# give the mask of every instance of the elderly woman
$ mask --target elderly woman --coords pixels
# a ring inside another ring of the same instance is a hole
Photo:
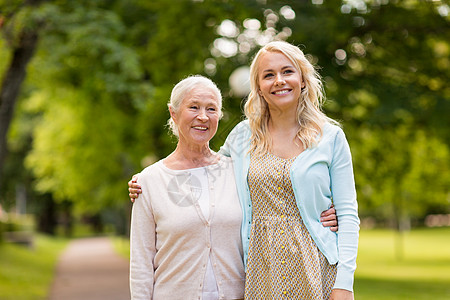
[[[231,160],[212,151],[209,147],[209,142],[216,132],[219,120],[221,116],[222,100],[220,91],[211,80],[200,76],[191,76],[178,83],[174,88],[168,105],[171,117],[169,121],[170,127],[179,140],[175,151],[165,158],[146,168],[140,173],[138,182],[142,188],[142,197],[132,206],[130,283],[132,299],[242,299],[244,294],[244,270],[240,232],[242,214],[237,194]]]

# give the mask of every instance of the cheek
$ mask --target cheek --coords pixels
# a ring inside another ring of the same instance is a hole
[[[262,93],[269,93],[270,89],[270,84],[266,83],[264,83],[264,82],[260,84],[260,89]]]
[[[218,127],[219,119],[219,118],[220,117],[216,116],[212,119],[211,120],[212,126],[216,128]]]
[[[217,130],[219,121],[219,117],[217,116],[213,116],[215,117],[211,117],[210,120],[210,128],[214,129],[214,131]]]

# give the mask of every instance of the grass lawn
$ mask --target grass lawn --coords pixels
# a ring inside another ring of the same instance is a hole
[[[406,299],[410,300],[431,299],[435,300],[444,299],[450,299],[450,228],[435,228],[431,229],[417,229],[404,233],[401,237],[392,231],[384,230],[361,230],[355,282],[355,299],[361,300],[370,299],[397,300]]]
[[[450,299],[450,228],[435,228],[433,229],[417,229],[403,234],[402,241],[403,249],[401,258],[398,257],[398,235],[392,231],[386,230],[361,230],[358,259],[355,283],[355,299],[360,300],[374,299],[393,300]],[[48,294],[58,256],[67,244],[67,240],[61,239],[56,239],[38,235],[35,241],[35,248],[31,250],[17,245],[3,244],[0,248],[0,300],[14,300],[45,300]],[[123,257],[129,257],[129,240],[118,237],[112,237],[115,248]]]
[[[68,240],[51,238],[43,235],[36,235],[34,241],[34,248],[29,248],[22,246],[7,243],[0,245],[0,300],[42,300],[47,299],[49,290],[53,277],[55,266],[59,255],[66,245]]]

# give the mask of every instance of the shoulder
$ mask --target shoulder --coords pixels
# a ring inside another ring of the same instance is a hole
[[[218,165],[222,167],[226,167],[234,165],[233,164],[233,159],[231,157],[223,155],[224,154],[218,153],[220,159]]]
[[[145,168],[140,172],[138,176],[138,180],[145,180],[154,178],[164,172],[164,168],[162,160],[160,160]]]
[[[347,144],[347,142],[345,134],[341,127],[338,125],[331,123],[327,122],[329,123],[324,124],[322,128],[322,135],[319,142],[319,147],[324,148],[322,147],[333,149],[336,147],[340,147],[342,145]]]
[[[232,133],[235,132],[240,132],[238,133],[246,132],[246,131],[250,132],[250,129],[249,120],[244,120],[240,122],[233,128]]]
[[[331,123],[327,122],[322,128],[322,133],[324,140],[331,140],[342,139],[346,139],[345,134],[342,128],[338,125]]]
[[[228,137],[228,139],[242,141],[242,139],[246,139],[250,138],[251,134],[251,132],[249,122],[248,120],[244,120],[239,123],[233,128]]]
[[[343,133],[343,131],[341,127],[335,124],[328,122],[327,123],[326,122],[322,128],[323,134],[324,136],[329,135],[333,135],[333,136],[341,132]]]
[[[249,146],[251,134],[250,128],[248,120],[244,120],[237,124],[228,135],[223,146],[221,148],[220,152],[227,156],[234,156],[236,153],[241,152],[242,149],[246,149]]]

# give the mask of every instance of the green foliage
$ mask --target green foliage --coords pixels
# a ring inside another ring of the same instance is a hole
[[[0,61],[4,62],[8,62],[10,59],[10,53],[7,48],[6,43],[4,40],[0,39]],[[1,65],[0,63],[0,80],[3,81],[3,75],[5,71],[8,66],[6,63],[2,63]]]
[[[424,131],[403,125],[388,131],[375,128],[359,127],[357,131],[351,132],[356,138],[351,141],[353,151],[355,170],[355,176],[357,180],[362,215],[372,215],[380,219],[393,218],[398,222],[405,218],[411,217],[416,219],[424,217],[424,213],[436,213],[448,209],[448,198],[450,179],[447,167],[450,163],[450,158],[447,145],[437,137],[432,135],[426,136]]]
[[[10,6],[0,2],[5,15],[16,13],[14,18],[6,22],[0,42],[0,58],[9,59],[9,46],[15,38],[14,29],[26,26],[41,26],[39,48],[31,65],[16,116],[9,135],[10,156],[6,164],[9,174],[7,187],[1,194],[13,200],[15,182],[26,182],[27,187],[35,176],[35,191],[52,194],[58,201],[72,201],[76,211],[93,213],[110,207],[125,211],[122,204],[127,202],[126,182],[131,175],[173,151],[176,140],[168,134],[164,125],[169,117],[166,104],[173,86],[183,77],[198,73],[210,76],[223,92],[225,115],[211,147],[217,151],[230,130],[242,117],[242,99],[233,95],[228,82],[229,75],[239,66],[247,65],[263,40],[282,38],[299,45],[320,68],[320,72],[326,83],[328,101],[324,109],[330,116],[341,121],[352,148],[360,208],[362,216],[373,216],[382,221],[395,216],[398,224],[404,217],[420,221],[428,213],[449,213],[449,133],[450,89],[446,83],[450,77],[450,33],[448,29],[448,6],[440,1],[359,1],[316,1],[200,1],[178,0],[169,5],[163,0],[66,1],[50,1],[32,10],[21,10],[21,1],[10,2]],[[250,48],[235,55],[224,56],[214,47],[217,38]],[[234,23],[239,33],[223,37],[218,29],[224,19]],[[249,38],[245,20],[257,19],[261,26]],[[295,19],[285,17],[280,8],[289,6],[295,14]],[[22,161],[27,155],[26,166],[33,174],[23,171]],[[206,61],[215,66],[214,71],[205,67]]]
[[[122,112],[110,105],[104,100],[94,102],[89,105],[80,105],[79,100],[87,97],[84,93],[77,91],[58,91],[54,104],[48,107],[42,117],[42,121],[35,129],[34,147],[27,159],[27,166],[33,169],[35,174],[39,179],[36,188],[42,192],[53,192],[54,197],[59,200],[70,199],[86,211],[95,212],[100,208],[123,201],[118,196],[122,191],[126,163],[121,141],[124,133],[122,125],[132,121],[125,117]],[[120,189],[110,189],[115,186],[120,186]],[[46,99],[52,99],[48,95]]]
[[[60,239],[53,239],[40,235],[35,237],[35,242],[33,250],[25,247],[11,244],[4,244],[0,245],[0,298],[6,300],[19,299],[23,300],[46,299],[48,294],[58,257],[68,241]]]
[[[43,13],[49,14],[46,36],[42,41],[42,48],[32,66],[29,78],[30,84],[37,90],[29,95],[27,106],[33,111],[40,112],[38,125],[33,128],[34,146],[27,159],[27,165],[38,178],[36,189],[41,192],[51,192],[57,200],[69,199],[74,202],[76,211],[93,213],[105,207],[121,207],[123,203],[123,188],[125,180],[130,176],[133,168],[132,158],[127,153],[127,141],[132,135],[126,133],[132,131],[132,115],[136,112],[134,106],[148,96],[151,88],[149,84],[142,80],[142,69],[137,55],[133,49],[122,43],[121,39],[126,33],[120,18],[113,12],[104,11],[100,8],[78,6],[66,13],[58,7],[49,5],[42,8]],[[60,46],[55,49],[55,44]]]

